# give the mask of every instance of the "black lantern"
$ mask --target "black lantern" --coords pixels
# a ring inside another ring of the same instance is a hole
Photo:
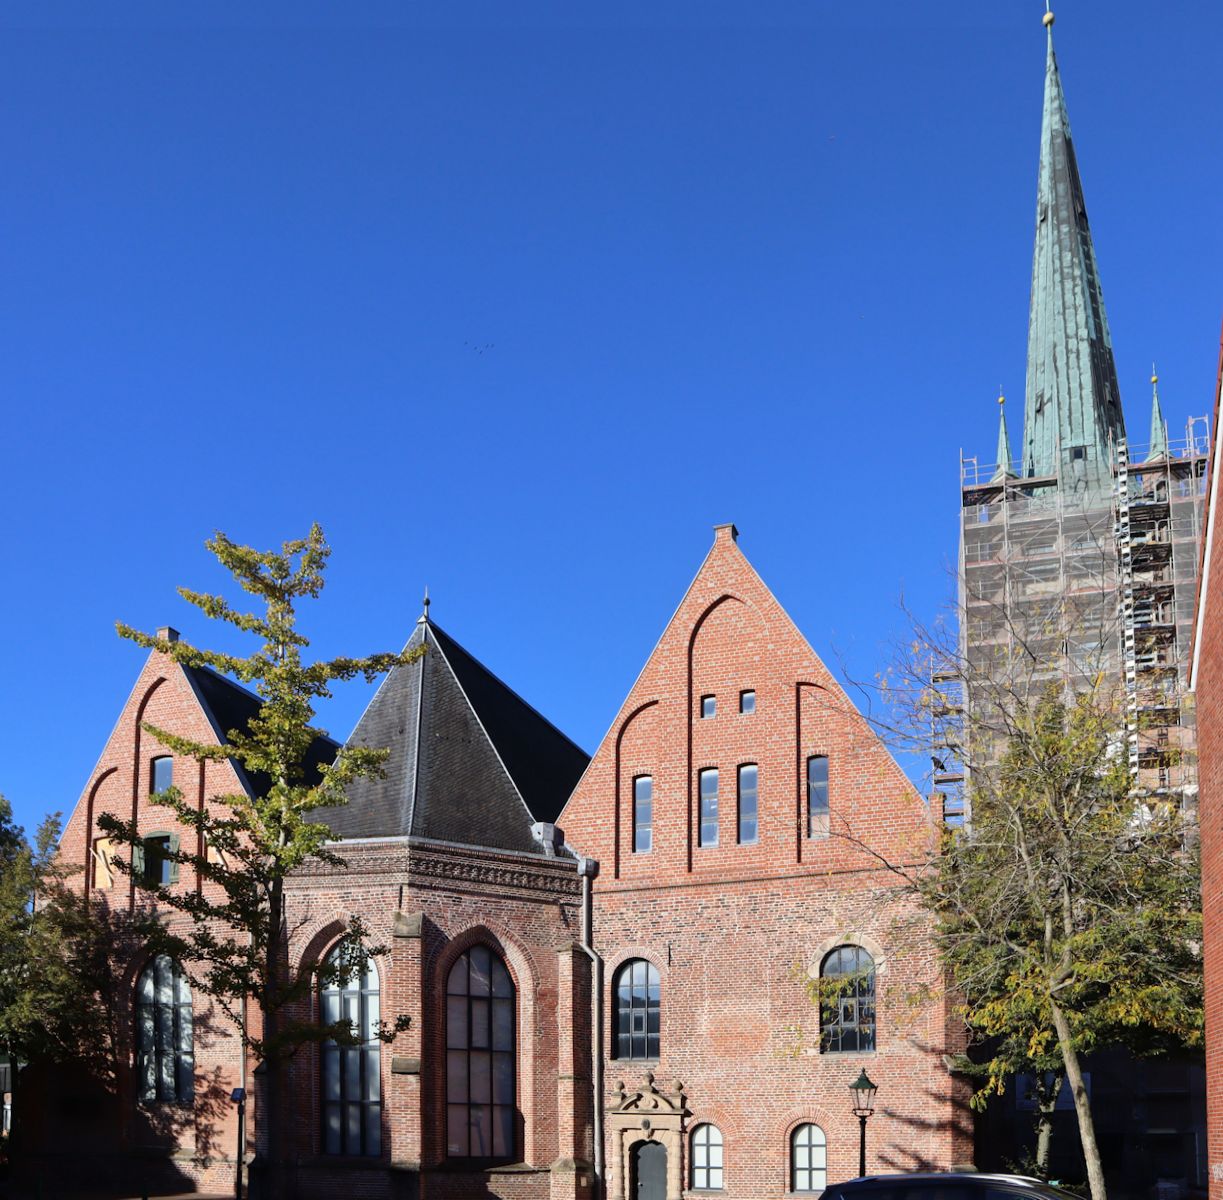
[[[857,1079],[849,1086],[854,1098],[853,1110],[856,1116],[870,1116],[874,1110],[874,1099],[878,1088],[869,1078],[863,1068]]]
[[[866,1124],[874,1109],[874,1103],[877,1087],[870,1079],[863,1068],[857,1079],[849,1086],[853,1099],[853,1112],[860,1120],[860,1148],[859,1177],[866,1176]]]

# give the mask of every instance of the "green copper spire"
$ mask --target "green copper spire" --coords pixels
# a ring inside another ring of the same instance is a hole
[[[1012,466],[1012,457],[1004,410],[1005,398],[1001,393],[998,398],[999,412],[999,430],[996,454],[997,468],[991,482],[997,482],[1016,476]]]
[[[1153,368],[1151,379],[1152,392],[1151,427],[1149,450],[1146,461],[1151,462],[1168,457],[1168,448],[1166,426],[1163,416],[1158,391],[1158,377]]]
[[[1088,489],[1111,480],[1110,446],[1125,435],[1118,383],[1096,261],[1052,38],[1052,13],[1045,13],[1048,41],[1029,327],[1022,466],[1023,476],[1061,475],[1066,485]]]

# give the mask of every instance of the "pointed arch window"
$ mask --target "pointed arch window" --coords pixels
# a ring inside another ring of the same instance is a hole
[[[628,1060],[658,1060],[660,1050],[660,977],[656,967],[645,959],[631,959],[624,963],[616,973],[613,984],[613,1019],[616,1035],[615,1058]]]
[[[504,963],[488,946],[474,945],[453,964],[447,979],[446,1045],[447,1157],[510,1160],[515,1157],[516,1085],[516,998],[514,984]]]
[[[875,963],[870,953],[861,946],[844,945],[834,948],[824,959],[820,971],[821,1052],[869,1052],[876,1050],[875,987]]]
[[[167,955],[159,954],[150,960],[138,978],[136,992],[137,1083],[139,1099],[146,1103],[172,1102],[190,1104],[194,1095],[193,1025],[192,997],[188,980],[180,965]]]
[[[362,969],[355,966],[328,978],[320,990],[320,1021],[326,1026],[348,1021],[356,1042],[343,1045],[329,1038],[320,1048],[320,1084],[323,1152],[328,1155],[377,1156],[381,1154],[381,1042],[378,1037],[380,1021],[380,992],[378,974],[373,961],[367,958]],[[326,968],[339,969],[349,951],[343,946],[335,948],[326,960]]]

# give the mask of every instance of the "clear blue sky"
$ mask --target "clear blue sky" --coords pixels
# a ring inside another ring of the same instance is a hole
[[[898,597],[929,613],[946,597],[955,554],[959,449],[992,456],[999,384],[1019,436],[1044,53],[1039,0],[643,4],[417,3],[8,2],[0,6],[0,369],[5,586],[0,591],[0,785],[27,826],[76,802],[143,659],[112,632],[115,619],[216,637],[173,590],[222,584],[201,543],[216,527],[250,544],[274,544],[321,520],[335,548],[329,589],[304,620],[321,654],[399,647],[409,634],[428,583],[435,619],[587,749],[593,751],[723,520],[738,522],[742,547],[820,653],[869,676],[902,626]],[[1145,441],[1152,357],[1173,430],[1211,406],[1221,316],[1223,147],[1218,78],[1223,8],[1216,0],[1064,0],[1056,12],[1059,53],[1133,437]],[[339,693],[321,721],[343,738],[371,693],[361,684]]]

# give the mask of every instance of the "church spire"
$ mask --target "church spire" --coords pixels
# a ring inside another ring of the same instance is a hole
[[[996,470],[991,482],[999,482],[1015,476],[1012,467],[1012,457],[1004,410],[1005,396],[1000,392],[998,397],[999,413],[999,429],[996,456]]]
[[[1111,447],[1125,435],[1115,365],[1095,256],[1053,42],[1053,13],[1045,12],[1048,41],[1029,326],[1022,469],[1024,476],[1061,475],[1067,483],[1085,487],[1111,479]]]
[[[1152,392],[1151,427],[1148,455],[1146,461],[1153,462],[1168,456],[1168,447],[1166,426],[1162,413],[1158,390],[1158,378],[1153,365],[1151,378]]]

